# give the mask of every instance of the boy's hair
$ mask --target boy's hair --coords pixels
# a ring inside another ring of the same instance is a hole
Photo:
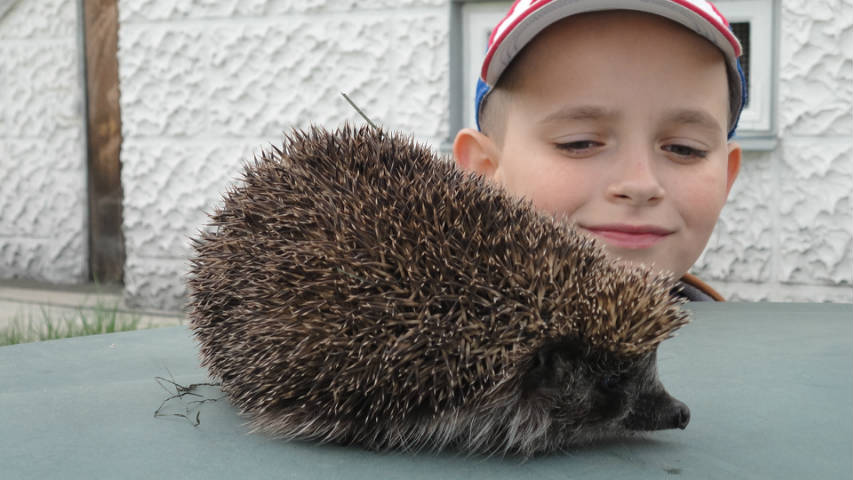
[[[532,39],[552,24],[574,15],[591,12],[613,10],[633,10],[661,16],[680,24],[709,41],[719,49],[725,58],[730,105],[728,123],[728,138],[733,137],[747,95],[744,75],[738,58],[741,54],[741,45],[732,32],[728,22],[708,0],[585,0],[564,1],[560,0],[517,0],[492,32],[476,90],[475,117],[478,129],[491,136],[500,144],[505,133],[506,108],[514,90],[520,82],[519,65],[522,61],[526,47]]]

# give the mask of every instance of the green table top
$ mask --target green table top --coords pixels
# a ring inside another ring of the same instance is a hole
[[[374,453],[351,447],[280,441],[248,433],[243,421],[225,399],[199,406],[197,428],[178,416],[154,418],[153,413],[168,395],[154,379],[171,376],[182,385],[209,381],[198,363],[197,348],[185,326],[0,347],[0,479],[49,478],[192,478],[453,479],[457,478],[628,479],[660,478],[759,479],[849,479],[853,473],[853,304],[693,304],[694,321],[661,346],[658,357],[661,379],[670,392],[691,407],[691,422],[685,431],[663,431],[632,439],[591,446],[563,454],[528,460],[470,457],[453,454]],[[184,411],[179,399],[168,402],[166,411]]]

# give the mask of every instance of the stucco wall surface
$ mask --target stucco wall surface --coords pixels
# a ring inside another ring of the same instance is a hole
[[[339,91],[347,92],[371,117],[387,127],[407,131],[436,148],[448,138],[449,9],[447,0],[303,0],[215,1],[119,0],[119,68],[123,127],[122,172],[127,262],[125,268],[126,300],[138,307],[179,310],[185,299],[184,278],[191,252],[188,239],[198,232],[245,160],[266,146],[279,143],[285,130],[313,123],[333,128],[345,121],[362,121],[340,97]],[[779,144],[775,151],[746,153],[742,171],[709,245],[693,270],[732,300],[774,300],[853,301],[853,215],[850,210],[853,181],[853,0],[782,0],[778,96]]]
[[[385,126],[410,132],[418,139],[437,145],[447,137],[448,8],[443,0],[306,1],[259,1],[187,2],[124,0],[119,2],[119,59],[123,144],[121,151],[127,260],[125,268],[126,300],[133,305],[162,309],[180,309],[185,300],[184,277],[191,252],[188,239],[196,234],[242,166],[256,152],[282,141],[284,131],[313,123],[333,128],[347,121],[361,123],[360,118],[339,94],[345,91],[371,118]]]
[[[0,144],[0,279],[26,279],[64,284],[83,283],[87,275],[87,242],[84,95],[77,2],[65,0],[19,0],[0,3]]]

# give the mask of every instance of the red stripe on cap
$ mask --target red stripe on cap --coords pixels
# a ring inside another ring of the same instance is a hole
[[[702,9],[698,7],[691,0],[670,0],[698,14],[712,24],[719,31],[723,34],[732,46],[736,57],[740,57],[741,51],[738,41],[732,32],[728,29],[728,22],[725,18],[710,1],[707,2],[722,20],[725,28],[720,28],[720,24],[712,17]]]
[[[507,14],[502,18],[491,32],[489,38],[488,43],[489,49],[494,43],[495,37],[500,29],[501,24],[513,13],[518,4],[521,0],[515,0],[512,5],[507,12]],[[506,31],[504,28],[504,32]]]
[[[493,31],[489,41],[490,43],[481,71],[481,79],[486,83],[488,68],[495,52],[500,44],[511,31],[524,19],[532,13],[554,0],[542,0],[532,2],[529,8],[504,29],[499,37],[495,40],[495,36],[500,27],[514,12],[516,6],[521,0],[516,0],[506,16],[499,22]]]
[[[708,2],[709,5],[719,17],[723,20],[724,24],[728,27],[730,27],[730,25],[728,21],[725,17],[712,2]]]

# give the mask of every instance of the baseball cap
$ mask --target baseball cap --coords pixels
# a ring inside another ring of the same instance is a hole
[[[706,0],[516,0],[507,14],[492,31],[477,86],[475,103],[475,116],[478,129],[480,128],[480,110],[483,102],[507,67],[524,46],[551,24],[570,16],[582,13],[609,10],[631,10],[645,12],[667,18],[688,28],[708,40],[723,52],[727,65],[730,89],[734,90],[730,96],[731,121],[729,126],[728,139],[733,136],[747,95],[747,91],[743,72],[739,60],[742,51],[741,44],[732,32],[728,22],[712,3]]]

